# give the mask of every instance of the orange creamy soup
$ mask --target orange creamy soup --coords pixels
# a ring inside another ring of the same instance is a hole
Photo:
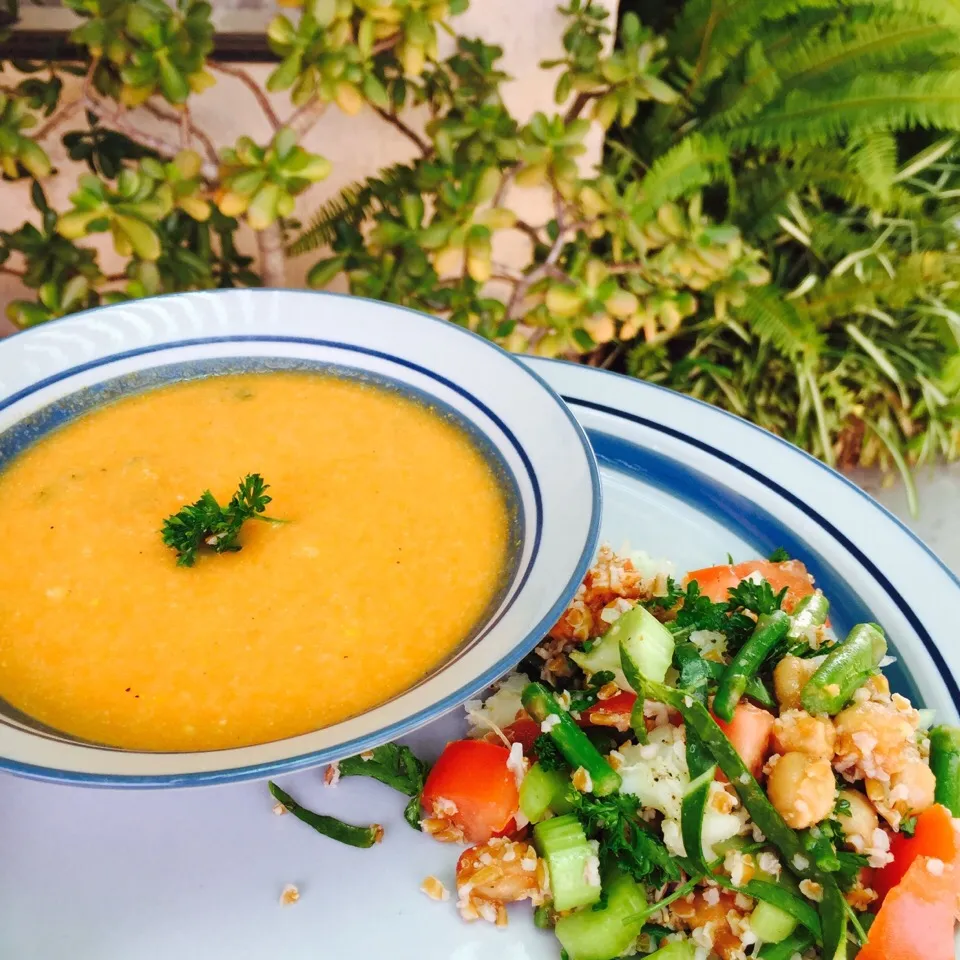
[[[363,712],[410,687],[453,652],[496,595],[508,552],[509,513],[501,487],[481,452],[458,426],[423,405],[377,386],[308,373],[274,372],[209,377],[129,397],[74,420],[15,459],[0,477],[0,536],[10,560],[0,581],[0,697],[39,721],[82,738],[126,748],[180,751],[238,747],[304,733]],[[209,488],[223,505],[245,474],[260,472],[274,497],[266,512],[287,524],[244,523],[238,553],[202,552],[194,568],[179,567],[158,533],[163,520]]]

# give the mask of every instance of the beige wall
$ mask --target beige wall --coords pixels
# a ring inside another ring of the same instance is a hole
[[[452,21],[460,34],[481,37],[504,48],[503,68],[514,78],[503,91],[509,107],[520,120],[539,110],[556,113],[552,95],[556,72],[541,70],[539,61],[560,56],[563,19],[556,11],[557,0],[473,0],[469,11]],[[343,186],[413,155],[415,149],[403,135],[368,110],[357,117],[348,117],[332,106],[304,141],[309,148],[326,156],[333,163],[333,175],[300,198],[296,214],[306,222],[313,210],[325,199],[338,193]],[[242,132],[262,141],[269,137],[269,129],[249,91],[237,79],[217,73],[217,85],[191,101],[195,122],[209,134],[217,146],[232,143]],[[53,205],[63,207],[81,169],[67,159],[56,135],[45,144],[60,174],[43,184]],[[0,229],[14,229],[34,213],[28,199],[28,182],[0,183]],[[544,222],[550,213],[536,192],[517,190],[509,197],[509,204],[535,222]],[[515,236],[495,252],[500,260],[515,261],[524,256],[526,242]],[[13,298],[25,295],[17,279],[0,274],[0,308]],[[318,257],[315,253],[289,265],[288,284],[301,285],[306,271]],[[283,119],[291,110],[286,95],[271,96],[275,109]],[[115,267],[106,237],[99,237],[98,247],[108,253],[101,261],[107,272]],[[598,159],[601,140],[598,129],[592,135],[589,164]],[[252,65],[248,71],[262,82],[269,72],[269,66]],[[157,128],[152,118],[136,118],[147,129]],[[413,127],[421,124],[424,118],[414,113],[407,118]],[[64,96],[77,98],[78,86],[72,86]],[[252,252],[253,245],[248,235],[243,245]],[[617,0],[602,0],[613,10]]]

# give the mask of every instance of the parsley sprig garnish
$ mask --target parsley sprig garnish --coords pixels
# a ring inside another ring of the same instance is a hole
[[[161,532],[163,543],[177,552],[177,565],[189,567],[194,566],[200,548],[207,546],[216,553],[235,552],[242,548],[237,541],[243,524],[248,520],[255,519],[275,523],[287,522],[262,515],[272,498],[265,492],[269,487],[258,473],[245,476],[227,505],[221,506],[210,490],[206,490],[196,502],[185,506],[164,520]]]

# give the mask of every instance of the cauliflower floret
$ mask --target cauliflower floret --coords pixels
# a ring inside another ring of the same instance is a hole
[[[624,746],[620,750],[625,762],[619,771],[623,781],[621,791],[638,796],[643,807],[657,810],[666,817],[679,822],[683,795],[689,781],[682,731],[676,727],[667,725],[651,730],[648,744]]]
[[[701,836],[704,855],[708,863],[718,857],[715,846],[729,840],[743,831],[748,818],[746,811],[730,796],[731,803],[726,803],[721,806],[714,802],[716,794],[725,792],[723,785],[715,781],[711,786],[711,794],[705,810]]]
[[[514,722],[519,712],[523,710],[521,695],[524,688],[530,681],[523,673],[512,673],[502,680],[493,694],[484,701],[472,700],[464,704],[469,726],[468,734],[472,737],[482,737],[495,728],[502,728]]]
[[[683,795],[690,782],[686,759],[682,728],[666,725],[650,730],[648,744],[623,746],[619,751],[624,763],[618,768],[622,781],[621,791],[638,797],[643,808],[655,810],[664,815],[662,827],[664,841],[670,853],[677,856],[686,856],[681,833],[680,824]],[[744,827],[747,814],[739,807],[722,812],[713,804],[708,804],[704,817],[702,839],[705,855],[711,860],[717,857],[713,847],[740,833]],[[724,789],[720,784],[714,784],[712,791]]]
[[[653,558],[644,551],[631,551],[629,557],[637,571],[647,580],[655,581],[659,578],[665,582],[666,577],[676,577],[676,568],[674,562],[660,558]]]
[[[703,630],[695,630],[690,635],[688,640],[699,649],[703,659],[723,663],[727,654],[727,639],[725,635],[717,631]]]

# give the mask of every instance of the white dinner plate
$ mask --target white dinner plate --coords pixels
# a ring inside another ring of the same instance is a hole
[[[264,783],[251,782],[188,790],[118,792],[0,777],[0,957],[18,960],[297,960],[556,960],[560,952],[553,936],[534,929],[528,904],[513,908],[508,929],[461,922],[452,903],[432,902],[418,890],[423,877],[434,874],[451,887],[458,848],[437,843],[409,828],[401,818],[404,799],[376,782],[344,780],[334,789],[324,787],[318,769],[286,776],[282,782],[304,805],[359,823],[378,821],[387,827],[383,844],[363,852],[321,838],[291,816],[276,817]],[[532,365],[568,402],[589,435],[599,458],[604,488],[603,539],[674,559],[679,570],[768,554],[779,545],[806,563],[832,601],[832,619],[840,632],[867,618],[884,625],[899,661],[888,671],[898,688],[948,722],[957,721],[959,653],[955,638],[960,585],[945,567],[895,519],[850,483],[781,440],[720,411],[643,383],[581,367],[532,360]],[[464,730],[458,711],[411,736],[408,742],[429,758]],[[302,899],[294,906],[280,907],[279,894],[288,882],[298,886]]]

